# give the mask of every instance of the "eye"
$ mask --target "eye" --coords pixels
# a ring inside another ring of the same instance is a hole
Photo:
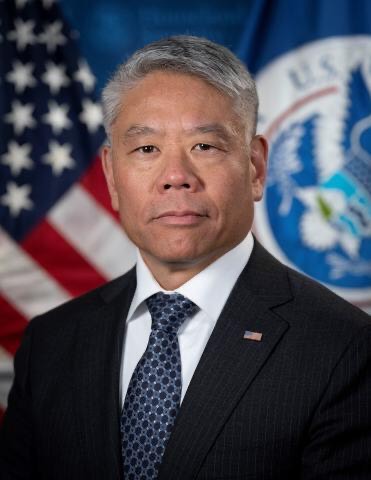
[[[212,149],[213,149],[217,148],[209,144],[203,143],[197,143],[194,148],[197,150],[204,151],[208,151]]]
[[[157,150],[155,146],[151,145],[145,145],[138,148],[134,150],[137,151],[141,153],[148,154],[155,152]]]

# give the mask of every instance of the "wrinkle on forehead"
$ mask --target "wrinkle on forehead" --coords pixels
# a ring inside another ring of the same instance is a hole
[[[233,136],[237,135],[236,129],[229,125],[228,126],[215,122],[212,123],[202,124],[192,127],[182,129],[187,136],[191,136],[199,134],[213,134],[222,140],[226,142],[230,141]],[[144,124],[133,124],[124,133],[122,137],[124,141],[139,137],[143,137],[153,135],[158,135],[162,136],[165,135],[165,130],[154,128]]]
[[[121,117],[127,118],[126,129],[119,133],[120,141],[127,141],[152,135],[167,135],[172,128],[172,124],[166,124],[168,103],[171,108],[177,108],[178,102],[181,108],[184,104],[195,104],[195,108],[193,118],[184,119],[188,124],[181,125],[178,131],[190,136],[194,134],[213,134],[223,141],[230,141],[232,137],[242,137],[249,142],[250,123],[245,115],[240,114],[239,102],[220,91],[200,78],[176,73],[154,72],[149,74],[122,96],[120,112],[114,123]],[[219,118],[202,118],[208,111],[204,106],[209,100],[216,106],[212,111],[219,112]],[[133,111],[137,112],[139,103],[142,118],[132,118],[133,122],[128,119]],[[163,122],[162,126],[157,123],[157,111]]]

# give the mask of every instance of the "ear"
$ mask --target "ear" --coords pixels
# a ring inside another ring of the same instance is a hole
[[[116,187],[113,169],[112,148],[106,144],[102,149],[101,153],[102,165],[107,185],[111,200],[111,203],[113,210],[118,211],[119,209],[118,195]]]
[[[253,200],[257,201],[261,200],[263,194],[267,171],[268,149],[268,143],[265,137],[261,135],[255,135],[252,139],[250,145],[250,154],[251,176],[251,180]]]

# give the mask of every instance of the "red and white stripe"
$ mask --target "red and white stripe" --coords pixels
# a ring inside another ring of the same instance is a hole
[[[0,411],[5,408],[13,373],[13,356],[19,345],[22,333],[28,321],[32,318],[123,273],[131,268],[135,262],[135,250],[120,226],[117,218],[110,208],[109,199],[100,165],[100,159],[97,158],[85,176],[66,193],[53,207],[42,222],[36,226],[20,244],[15,243],[4,230],[0,229],[0,311],[4,315],[0,320]]]

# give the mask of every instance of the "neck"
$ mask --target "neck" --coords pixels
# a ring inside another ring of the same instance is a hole
[[[220,252],[202,259],[195,261],[173,262],[162,262],[146,254],[145,252],[141,251],[142,258],[158,283],[164,290],[172,291],[184,284],[203,270],[226,252]]]

